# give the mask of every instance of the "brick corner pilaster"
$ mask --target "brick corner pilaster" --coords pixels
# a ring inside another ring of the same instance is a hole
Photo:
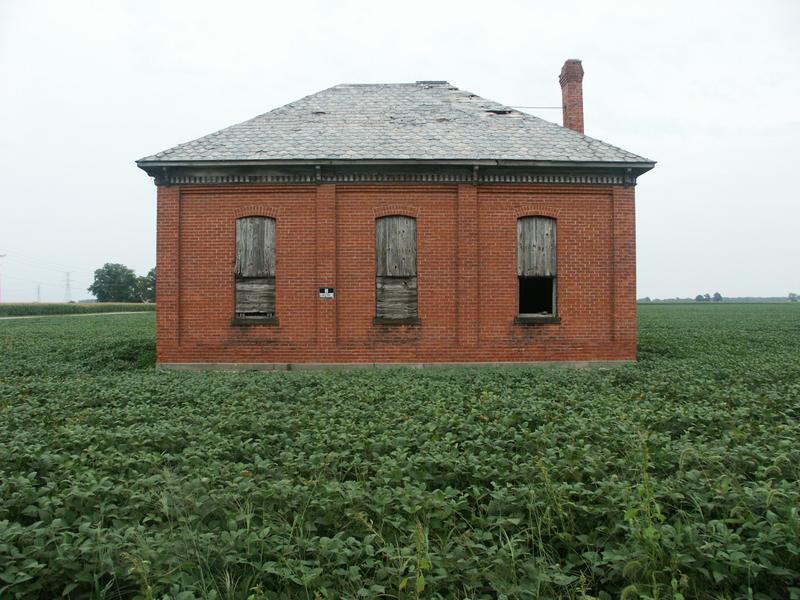
[[[180,187],[159,185],[157,190],[157,356],[159,361],[172,351],[177,349],[180,343],[179,314],[180,304]]]
[[[336,287],[336,184],[319,184],[316,189],[315,219],[316,247],[316,282],[319,287]],[[316,314],[317,324],[317,347],[331,349],[335,347],[337,342],[337,311],[336,304],[339,298],[327,299],[317,297],[317,310]]]
[[[635,356],[637,335],[636,276],[635,202],[635,187],[614,186],[612,196],[613,240],[612,256],[613,264],[613,293],[612,340],[622,349],[626,349]]]
[[[478,342],[479,315],[478,304],[479,300],[478,279],[478,199],[477,186],[470,184],[459,184],[458,189],[458,281],[457,288],[458,292],[457,305],[458,341],[460,346],[466,348],[474,348]]]

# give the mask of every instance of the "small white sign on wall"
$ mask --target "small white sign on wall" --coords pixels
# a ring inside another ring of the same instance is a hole
[[[335,299],[335,292],[334,288],[330,287],[323,287],[319,289],[319,297],[322,299]]]

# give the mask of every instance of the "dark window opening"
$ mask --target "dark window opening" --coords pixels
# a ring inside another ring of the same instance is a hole
[[[520,315],[554,315],[554,295],[555,277],[527,277],[519,276],[519,311]]]

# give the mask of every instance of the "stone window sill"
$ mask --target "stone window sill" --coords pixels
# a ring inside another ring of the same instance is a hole
[[[523,325],[544,324],[560,324],[561,320],[559,316],[553,315],[521,314],[519,314],[515,319],[515,323]]]

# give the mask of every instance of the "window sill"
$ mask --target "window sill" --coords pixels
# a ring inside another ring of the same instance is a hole
[[[515,319],[515,323],[523,325],[538,324],[560,324],[561,320],[559,316],[553,315],[519,314]]]
[[[233,318],[230,325],[241,326],[260,325],[277,326],[280,324],[276,317],[253,317],[249,318]]]
[[[397,318],[381,317],[375,317],[373,320],[373,324],[380,325],[421,325],[421,320],[417,317]]]

